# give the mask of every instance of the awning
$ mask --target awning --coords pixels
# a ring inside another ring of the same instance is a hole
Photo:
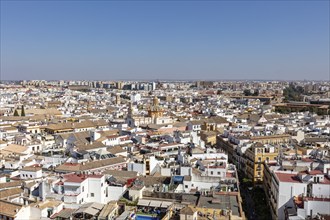
[[[167,208],[172,205],[172,202],[169,202],[163,201],[161,205],[162,208]]]
[[[152,207],[161,207],[162,201],[152,200],[150,200],[150,202],[149,206]]]
[[[56,213],[49,218],[53,219],[57,218],[57,217],[66,219],[71,217],[72,213],[74,213],[75,209],[71,209],[65,208],[67,209],[63,209],[58,213]]]
[[[90,207],[89,207],[85,209],[83,213],[89,214],[93,216],[97,214],[100,210]]]
[[[140,206],[149,206],[150,202],[150,200],[148,200],[140,199],[137,205]]]
[[[83,205],[80,208],[74,212],[75,214],[78,213],[86,213],[91,215],[95,215],[101,211],[103,209],[104,205],[99,203],[87,203]]]

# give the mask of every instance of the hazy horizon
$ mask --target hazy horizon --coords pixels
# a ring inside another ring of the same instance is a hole
[[[1,1],[1,80],[142,80],[218,80],[271,80],[275,81],[296,80],[307,80],[326,81],[330,79],[329,66],[329,1],[153,1]]]

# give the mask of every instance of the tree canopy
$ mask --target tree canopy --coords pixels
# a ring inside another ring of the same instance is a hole
[[[283,90],[283,94],[285,98],[285,101],[302,101],[303,97],[302,96],[304,93],[304,89],[300,86],[296,86],[292,84],[290,84],[289,87],[288,87]]]
[[[25,116],[25,112],[24,107],[22,104],[21,111],[21,116]]]
[[[14,114],[14,116],[19,116],[17,109],[15,109]]]

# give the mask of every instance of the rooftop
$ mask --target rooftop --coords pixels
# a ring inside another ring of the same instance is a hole
[[[92,174],[94,175],[88,174],[67,174],[63,176],[64,180],[62,181],[67,182],[80,183],[89,178],[98,178],[98,179],[103,177],[105,175],[98,175]]]

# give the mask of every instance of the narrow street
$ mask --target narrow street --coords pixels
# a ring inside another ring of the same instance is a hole
[[[240,188],[241,195],[243,199],[243,206],[245,213],[246,216],[248,220],[256,220],[258,219],[255,213],[255,205],[252,196],[252,192],[254,191],[249,191],[245,185],[241,183]]]

